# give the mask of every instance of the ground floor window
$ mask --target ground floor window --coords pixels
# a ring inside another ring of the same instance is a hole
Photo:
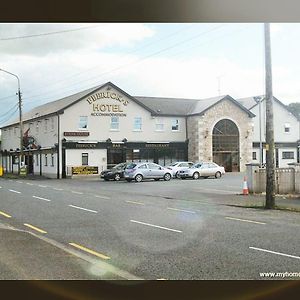
[[[82,153],[82,163],[83,167],[84,165],[88,165],[88,153]]]
[[[54,164],[54,155],[52,152],[51,157],[51,165],[53,168]]]
[[[49,155],[45,154],[45,166],[48,166],[48,156]]]

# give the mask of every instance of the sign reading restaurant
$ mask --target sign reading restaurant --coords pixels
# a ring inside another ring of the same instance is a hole
[[[91,114],[93,116],[126,116],[126,113],[123,112],[123,106],[128,106],[126,105],[130,102],[126,99],[123,99],[122,95],[112,92],[99,92],[90,96],[86,99],[89,104],[92,105],[93,111]],[[93,103],[98,100],[100,99],[112,99],[120,102],[122,104],[117,104],[97,103]]]

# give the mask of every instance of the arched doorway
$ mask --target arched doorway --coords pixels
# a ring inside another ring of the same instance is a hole
[[[218,164],[225,168],[226,172],[230,172],[239,171],[239,131],[235,123],[228,119],[222,119],[214,126],[213,131],[212,139],[213,155],[213,161]]]

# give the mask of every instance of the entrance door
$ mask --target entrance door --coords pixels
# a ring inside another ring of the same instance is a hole
[[[213,130],[213,161],[219,165],[223,166],[226,172],[230,172],[239,171],[239,165],[240,161],[239,156],[239,133],[238,129],[236,125],[233,121],[227,119],[223,119],[216,124]]]
[[[27,165],[27,168],[28,174],[33,174],[33,155],[31,154],[27,155],[25,157],[25,165]]]

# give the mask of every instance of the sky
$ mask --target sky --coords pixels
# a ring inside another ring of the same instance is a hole
[[[110,81],[132,96],[148,96],[198,99],[230,94],[235,99],[265,94],[264,39],[262,23],[134,23],[51,23],[0,24],[0,68],[15,74],[20,78],[23,106],[23,110],[27,111],[35,107]],[[271,23],[271,39],[273,86],[273,94],[285,104],[300,101],[300,23]],[[0,126],[18,115],[17,79],[0,70]]]

